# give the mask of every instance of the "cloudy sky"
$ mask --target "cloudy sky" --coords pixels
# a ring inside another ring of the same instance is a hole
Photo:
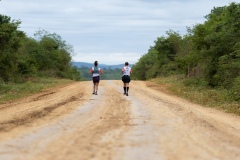
[[[33,34],[40,29],[60,35],[67,43],[73,46],[75,54],[72,58],[75,61],[87,62],[92,63],[96,60],[103,64],[121,64],[127,61],[131,64],[136,63],[142,55],[148,52],[149,47],[154,45],[154,41],[159,37],[163,36],[170,29],[180,33],[182,35],[186,34],[186,27],[191,27],[195,24],[205,22],[204,16],[210,13],[213,7],[225,6],[232,2],[240,3],[240,0],[0,0],[0,13],[9,16],[13,19],[22,21],[20,30],[24,31],[29,37],[33,37]]]

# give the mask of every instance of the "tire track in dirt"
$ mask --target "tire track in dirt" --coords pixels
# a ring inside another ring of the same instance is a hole
[[[231,114],[227,114],[217,110],[200,106],[189,102],[180,98],[161,92],[161,86],[148,82],[132,81],[130,85],[129,97],[122,95],[122,81],[101,81],[99,88],[99,95],[91,95],[92,87],[92,82],[80,82],[62,88],[58,88],[39,95],[33,96],[27,100],[16,103],[13,107],[14,111],[6,109],[0,110],[0,114],[4,110],[11,116],[0,119],[0,123],[4,120],[14,119],[14,114],[19,113],[23,116],[48,107],[51,113],[45,115],[41,118],[17,127],[5,133],[11,133],[9,137],[7,136],[10,140],[0,141],[0,159],[7,160],[28,160],[32,159],[39,160],[65,159],[94,160],[126,160],[124,159],[153,160],[190,160],[194,159],[199,160],[205,159],[238,160],[240,156],[240,118]],[[17,103],[20,103],[20,111],[17,110]],[[13,134],[16,129],[21,132]],[[0,136],[4,135],[4,132],[0,132]],[[18,135],[15,139],[12,135]],[[22,131],[27,128],[26,132]]]
[[[83,126],[78,128],[73,132],[66,135],[61,136],[60,140],[52,142],[47,146],[48,150],[44,151],[44,157],[39,158],[39,160],[52,159],[112,159],[113,155],[112,154],[112,149],[117,145],[123,134],[127,131],[127,127],[129,124],[129,102],[124,99],[113,87],[102,81],[102,87],[104,87],[104,91],[100,89],[98,96],[93,95],[93,101],[91,105],[93,106],[92,110],[88,113],[83,114],[88,114],[92,117],[85,117],[90,121]],[[58,153],[57,155],[52,153]],[[74,126],[77,127],[76,123]],[[65,146],[64,148],[61,146]],[[55,147],[59,146],[61,147]]]
[[[161,155],[165,159],[233,159],[237,160],[240,156],[240,124],[239,117],[216,110],[215,109],[207,108],[194,104],[180,98],[163,93],[158,90],[159,85],[154,84],[155,88],[147,87],[149,82],[134,82],[131,87],[134,88],[132,94],[145,106],[144,109],[150,115],[151,119],[155,126],[160,125],[160,129],[155,127],[155,132],[161,136],[155,138],[158,142],[158,146],[161,151]]]
[[[67,99],[62,102],[57,103],[49,106],[32,111],[30,111],[31,112],[24,115],[21,115],[21,117],[15,117],[14,119],[1,122],[0,123],[0,132],[8,132],[16,128],[17,127],[27,125],[31,123],[33,123],[33,121],[37,120],[50,114],[56,109],[60,107],[62,107],[69,103],[71,103],[75,101],[78,101],[83,95],[83,93],[78,94]],[[27,109],[29,110],[29,108]],[[25,109],[24,111],[26,111]],[[35,102],[35,99],[34,100]]]
[[[10,138],[15,136],[22,132],[26,132],[28,129],[32,129],[34,125],[35,126],[40,126],[50,122],[50,120],[53,120],[60,116],[62,116],[68,113],[75,108],[77,104],[82,104],[88,96],[85,94],[86,86],[85,82],[71,84],[62,86],[56,88],[56,87],[28,97],[12,102],[0,105],[0,115],[1,113],[0,120],[0,140]]]
[[[46,159],[89,159],[102,157],[102,159],[107,159],[113,156],[111,149],[113,148],[117,141],[127,129],[129,121],[129,102],[124,99],[113,87],[107,85],[106,83],[102,82],[104,86],[104,90],[100,90],[97,96],[93,95],[88,98],[90,99],[69,115],[57,122],[35,133],[30,134],[21,139],[17,139],[19,143],[16,148],[13,142],[2,145],[2,149],[5,147],[9,149],[7,149],[0,152],[5,159],[33,159],[37,160]],[[9,150],[15,155],[16,156],[9,155]],[[89,87],[86,87],[91,91],[90,87],[91,83],[88,83]]]

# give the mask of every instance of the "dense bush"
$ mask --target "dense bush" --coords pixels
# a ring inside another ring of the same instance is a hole
[[[202,81],[209,86],[214,87],[222,87],[229,90],[233,90],[232,94],[234,95],[235,99],[239,100],[240,88],[239,82],[240,70],[240,3],[232,3],[228,6],[218,7],[212,9],[211,13],[206,16],[206,21],[202,24],[197,24],[191,28],[188,28],[188,33],[182,37],[177,32],[171,31],[166,32],[166,35],[156,39],[154,46],[150,47],[149,52],[142,56],[133,68],[133,78],[144,80],[154,78],[160,76],[167,76],[171,75],[184,74],[187,79],[194,79]],[[203,83],[198,82],[199,84]]]
[[[19,21],[11,20],[11,18],[7,16],[0,14],[0,75],[0,79],[6,82],[24,82],[28,77],[37,76],[56,77],[74,79],[80,79],[80,72],[76,68],[72,66],[71,59],[71,54],[73,54],[73,50],[72,46],[67,44],[60,36],[55,33],[51,34],[46,31],[42,30],[37,31],[35,35],[35,39],[27,37],[24,32],[18,30],[19,26],[22,23]]]

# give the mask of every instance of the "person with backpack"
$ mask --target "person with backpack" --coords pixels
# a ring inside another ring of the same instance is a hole
[[[132,73],[132,69],[128,66],[130,64],[127,62],[125,62],[125,66],[122,68],[122,72],[123,76],[122,74],[123,87],[124,91],[124,95],[128,96],[129,86],[130,80],[131,82],[130,75]]]
[[[98,87],[100,80],[100,74],[103,74],[103,72],[98,66],[98,61],[95,61],[94,64],[94,68],[93,66],[90,70],[91,75],[92,73],[93,87],[93,93],[91,93],[97,95]]]

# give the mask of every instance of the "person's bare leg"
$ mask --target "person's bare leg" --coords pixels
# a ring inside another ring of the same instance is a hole
[[[95,95],[97,95],[98,88],[98,84],[100,83],[96,83],[95,88]]]
[[[91,93],[95,94],[95,83],[93,83],[93,92]]]

